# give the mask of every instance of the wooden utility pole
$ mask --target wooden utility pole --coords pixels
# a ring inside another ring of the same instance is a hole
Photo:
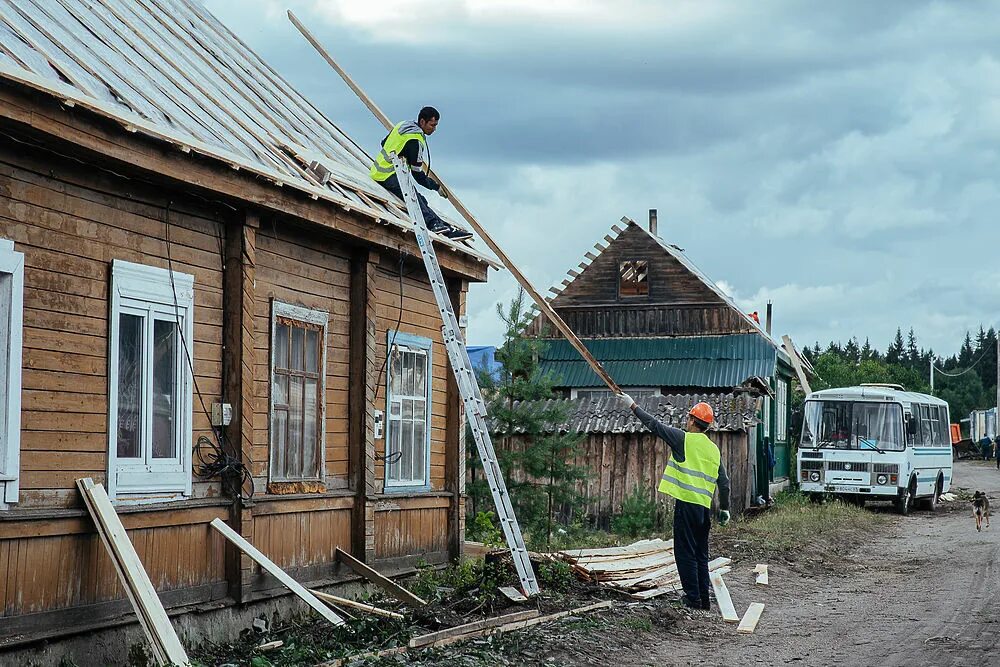
[[[541,311],[563,335],[614,393],[621,393],[621,389],[587,348],[583,344],[576,335],[528,280],[452,191],[445,184],[431,169],[428,174],[439,183],[443,192],[455,208],[487,245],[531,297]],[[305,38],[340,76],[389,132],[393,126],[390,120],[375,103],[333,58],[289,9],[288,14],[289,19]]]

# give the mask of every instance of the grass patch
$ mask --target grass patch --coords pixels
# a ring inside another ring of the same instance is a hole
[[[863,508],[834,499],[821,503],[813,503],[803,494],[796,492],[783,492],[777,496],[774,507],[757,518],[743,522],[735,522],[714,532],[719,542],[738,551],[747,551],[755,555],[783,555],[817,543],[827,544],[849,535],[870,531],[886,522],[886,518]]]

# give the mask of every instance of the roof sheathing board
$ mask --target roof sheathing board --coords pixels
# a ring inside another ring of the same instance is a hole
[[[0,35],[7,35],[0,47],[0,77],[48,94],[70,107],[77,106],[115,121],[125,129],[216,160],[280,186],[287,186],[379,221],[411,232],[412,226],[399,201],[370,180],[363,151],[230,33],[220,22],[190,0],[96,0],[87,4],[63,0],[0,0]],[[331,183],[325,187],[279,146],[282,141],[302,145],[325,157],[324,165],[331,173]],[[436,239],[438,243],[492,266],[499,266],[493,257],[450,240]],[[211,56],[204,44],[212,44]]]

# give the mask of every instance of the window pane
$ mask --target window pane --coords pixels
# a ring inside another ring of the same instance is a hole
[[[413,410],[414,425],[413,434],[413,479],[421,482],[425,482],[426,452],[426,403],[422,400],[414,401]]]
[[[276,326],[274,343],[275,367],[282,368],[288,369],[289,365],[289,357],[288,349],[289,343],[289,326],[280,323]]]
[[[311,478],[319,476],[318,463],[319,459],[317,455],[319,426],[318,422],[317,381],[312,379],[307,379],[305,383],[304,405],[303,468],[303,476]]]
[[[282,374],[276,374],[273,388],[274,392],[274,396],[273,400],[276,405],[286,406],[288,403],[289,381],[289,376]]]
[[[415,355],[416,366],[415,371],[415,382],[414,395],[419,396],[425,396],[427,387],[427,356],[424,354]]]
[[[396,459],[400,451],[401,423],[395,420],[390,422],[389,439],[387,443],[387,450],[386,454],[387,464],[387,478],[391,481],[399,481],[401,467],[400,462]]]
[[[403,394],[413,396],[414,376],[414,355],[410,352],[405,352],[403,355],[403,373],[402,390]]]
[[[288,415],[286,410],[278,410],[276,409],[273,416],[272,432],[271,436],[274,449],[274,461],[275,469],[272,473],[272,475],[283,478],[287,477],[287,437]]]
[[[141,456],[141,418],[143,318],[137,315],[121,314],[119,318],[118,355],[117,455],[120,458],[137,458]]]
[[[177,369],[179,360],[179,348],[177,338],[177,325],[173,322],[156,319],[153,323],[154,328],[153,365],[152,383],[153,387],[152,406],[152,458],[174,458],[177,454],[176,424],[178,407]]]
[[[399,395],[401,390],[401,361],[402,353],[397,347],[392,348],[390,362],[390,380],[391,394],[395,396]]]
[[[291,329],[291,347],[290,368],[294,370],[303,370],[304,329],[293,327]]]
[[[311,372],[319,372],[319,331],[312,329],[308,329],[305,333],[306,338],[305,343],[305,370]]]
[[[295,478],[302,476],[302,449],[303,419],[302,405],[303,389],[303,378],[290,377],[288,442],[287,453],[287,476]]]

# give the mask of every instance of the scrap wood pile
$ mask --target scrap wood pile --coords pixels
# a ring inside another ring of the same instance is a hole
[[[680,582],[674,555],[673,540],[652,539],[642,540],[627,546],[572,550],[556,552],[553,556],[570,564],[579,577],[603,587],[619,591],[637,599],[647,599],[675,591],[680,590]],[[728,572],[729,558],[717,558],[709,563],[710,572]]]

